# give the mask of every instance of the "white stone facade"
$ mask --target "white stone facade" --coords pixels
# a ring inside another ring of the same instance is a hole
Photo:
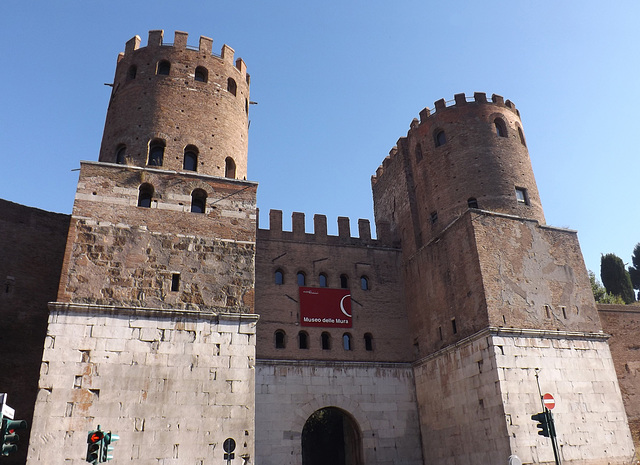
[[[420,430],[415,395],[413,373],[410,364],[390,363],[333,362],[258,360],[256,367],[256,452],[258,465],[300,465],[302,461],[302,431],[307,420],[316,411],[325,407],[337,407],[352,417],[361,432],[363,462],[369,465],[422,465],[420,442]]]
[[[98,426],[119,435],[120,439],[115,445],[115,463],[134,463],[141,465],[195,464],[202,465],[223,463],[223,441],[231,436],[236,442],[236,458],[243,456],[252,464],[254,455],[255,341],[256,315],[222,314],[205,314],[193,312],[105,307],[70,304],[49,304],[51,310],[29,447],[28,464],[86,464],[87,433]]]
[[[536,423],[530,416],[542,411],[536,378],[538,373],[541,393],[552,393],[557,404],[553,410],[561,459],[566,463],[586,465],[628,464],[635,453],[609,348],[604,335],[543,331],[492,329],[475,335],[418,362],[415,368],[417,399],[420,406],[425,463],[446,465],[505,464],[511,454],[517,455],[524,464],[555,463],[550,439],[537,435]]]

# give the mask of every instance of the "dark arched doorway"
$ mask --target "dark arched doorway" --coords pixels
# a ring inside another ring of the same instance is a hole
[[[361,435],[357,424],[351,416],[341,409],[334,407],[326,407],[315,412],[308,418],[302,432],[302,465],[362,465],[361,454]]]

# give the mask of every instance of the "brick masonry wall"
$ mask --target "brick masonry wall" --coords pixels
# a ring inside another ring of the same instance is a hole
[[[611,335],[609,344],[629,422],[634,439],[636,450],[640,451],[640,341],[638,337],[638,328],[640,328],[640,307],[632,306],[598,304],[598,309],[604,332]]]
[[[419,440],[420,434],[411,366],[405,364],[363,363],[270,361],[258,360],[256,367],[256,445],[257,463],[264,465],[300,465],[302,458],[301,441],[302,431],[307,420],[317,410],[330,406],[340,408],[354,418],[361,433],[362,441],[363,463],[374,465],[418,465],[423,463]]]
[[[474,215],[473,225],[485,295],[491,326],[594,332],[601,331],[601,327],[585,265],[582,256],[576,232],[564,229],[541,226],[536,222],[495,215]]]
[[[409,328],[404,307],[401,278],[398,272],[400,254],[399,250],[370,239],[351,238],[348,232],[342,236],[326,236],[326,221],[323,233],[307,234],[303,231],[283,232],[279,230],[259,230],[256,254],[256,313],[260,314],[257,348],[258,357],[272,359],[356,360],[370,361],[409,361],[414,356],[409,338]],[[300,326],[299,288],[296,277],[300,270],[306,275],[306,286],[318,287],[318,274],[323,273],[327,274],[329,288],[340,288],[340,275],[347,275],[352,304],[353,328],[329,328]],[[280,350],[275,347],[275,330],[284,330],[286,334],[286,347]],[[300,349],[297,339],[299,330],[309,334],[309,349]],[[331,350],[321,350],[321,332],[329,332],[331,340]],[[345,332],[352,334],[352,350],[343,350],[342,336]],[[365,350],[364,333],[370,333],[373,338],[373,351]],[[282,285],[276,285],[274,277],[277,270],[284,272],[284,281]],[[360,280],[365,275],[369,283],[369,290],[362,290]],[[296,216],[296,223],[304,224],[303,217]]]
[[[134,38],[128,42],[124,53],[119,56],[110,103],[106,119],[99,160],[115,163],[117,150],[122,146],[126,146],[126,163],[144,168],[148,160],[149,143],[153,139],[164,140],[165,146],[163,168],[178,171],[182,170],[185,148],[190,144],[198,149],[198,173],[219,176],[225,176],[225,158],[230,157],[236,162],[236,179],[246,179],[247,169],[249,77],[244,62],[238,59],[234,65],[234,50],[225,45],[219,58],[212,54],[212,40],[201,36],[198,50],[187,48],[187,33],[176,32],[173,44],[163,46],[163,31],[150,31],[147,47],[138,48],[140,39]],[[163,60],[169,61],[171,68],[168,75],[156,74],[158,63]],[[197,66],[207,70],[206,82],[194,80]],[[228,89],[228,79],[233,79],[237,87],[235,96]],[[130,69],[136,68],[135,78],[131,78]]]
[[[423,450],[427,451],[425,461],[436,465],[450,463],[455,455],[456,463],[467,464],[488,463],[505,463],[511,454],[517,454],[524,463],[553,463],[553,453],[548,439],[540,437],[530,416],[541,410],[534,369],[539,368],[541,389],[554,395],[556,402],[554,413],[563,463],[604,465],[628,463],[633,455],[633,446],[608,347],[604,336],[582,338],[559,333],[492,331],[483,332],[453,347],[420,361],[415,368],[417,396],[422,420]]]
[[[8,403],[16,412],[16,419],[25,419],[31,426],[43,346],[46,333],[47,311],[47,302],[55,300],[69,224],[69,216],[45,211],[0,200],[0,316],[0,370],[1,376],[0,391],[8,393]],[[3,465],[25,463],[27,441],[22,441],[17,454],[2,458]]]
[[[164,312],[157,310],[129,310],[101,307],[53,304],[43,356],[35,417],[30,439],[28,464],[85,464],[87,432],[98,425],[119,435],[120,439],[115,445],[114,457],[118,463],[131,462],[142,465],[189,463],[199,465],[223,463],[222,443],[230,436],[237,442],[236,456],[254,456],[254,399],[255,317],[228,314],[216,315],[182,312]]]
[[[84,162],[82,166],[58,299],[62,302],[71,302],[130,306],[193,309],[253,313],[255,233],[256,222],[255,199],[256,184],[201,175],[184,176],[159,170],[148,170],[109,164]],[[137,207],[138,189],[142,181],[155,186],[151,208]],[[207,194],[206,210],[204,214],[190,212],[191,191],[202,188]],[[172,274],[180,274],[180,290],[171,291]]]

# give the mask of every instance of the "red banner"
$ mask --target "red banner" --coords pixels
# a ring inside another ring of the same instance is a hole
[[[299,287],[300,309],[300,322],[301,326],[351,328],[352,326],[352,318],[350,294],[348,289],[313,288],[307,287]]]

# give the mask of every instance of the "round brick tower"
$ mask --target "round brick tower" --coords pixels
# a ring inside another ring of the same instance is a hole
[[[247,154],[249,79],[244,62],[239,58],[234,65],[232,49],[224,44],[220,56],[212,55],[212,40],[201,36],[198,49],[187,47],[187,33],[176,31],[173,44],[163,44],[163,30],[149,31],[148,46],[139,49],[140,37],[136,36],[127,42],[124,53],[119,54],[100,152],[99,161],[179,171],[192,171],[203,174],[240,179],[247,179]]]
[[[527,149],[519,113],[511,102],[495,95],[488,101],[484,93],[477,93],[468,102],[464,94],[456,94],[454,104],[448,106],[444,99],[435,102],[435,113],[425,108],[420,114],[420,122],[415,118],[406,137],[400,139],[372,180],[377,223],[388,223],[396,237],[402,237],[404,243],[415,242],[416,248],[444,229],[457,217],[471,207],[536,220],[544,224],[544,214]],[[400,185],[405,193],[400,196]]]

